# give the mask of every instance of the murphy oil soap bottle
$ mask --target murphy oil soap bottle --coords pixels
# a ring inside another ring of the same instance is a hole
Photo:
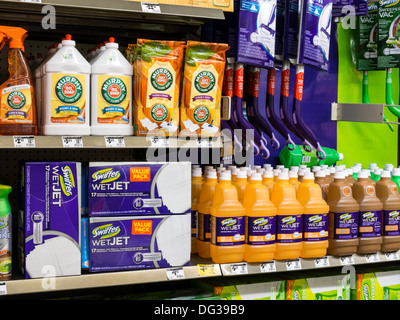
[[[11,209],[8,197],[12,189],[10,186],[0,185],[0,280],[6,280],[11,278],[12,272],[12,240],[11,233],[12,235],[11,218]]]
[[[92,88],[91,93],[91,135],[133,135],[131,90],[132,84],[133,67],[118,49],[119,47],[114,38],[109,38],[108,44],[106,42],[104,52],[99,55],[92,64],[91,77]]]
[[[213,200],[214,196],[215,188],[218,182],[217,178],[217,174],[215,170],[210,169],[206,171],[206,176],[204,181],[201,187],[199,198],[199,202],[197,206],[198,216],[198,232],[197,247],[198,255],[203,258],[210,258],[210,251],[211,227],[210,216],[211,218],[210,210]]]
[[[345,256],[355,254],[359,243],[358,234],[359,206],[358,202],[353,198],[352,189],[349,184],[345,180],[345,176],[343,172],[336,172],[334,175],[334,180],[330,185],[327,201],[329,208],[328,242],[329,240],[328,254],[336,256]]]
[[[304,175],[302,183],[299,185],[297,193],[297,200],[301,203],[304,208],[303,219],[303,244],[300,256],[303,258],[315,258],[325,256],[328,248],[328,219],[329,207],[323,198],[321,188],[314,180],[314,175],[311,171]]]
[[[243,206],[239,201],[236,187],[232,185],[230,171],[225,171],[221,173],[219,182],[215,189],[213,203],[210,209],[211,215],[211,232],[210,255],[212,260],[216,263],[231,263],[240,262],[244,260],[245,230],[245,210]]]
[[[277,209],[277,219],[276,231],[277,235],[276,244],[276,251],[274,257],[275,260],[295,259],[299,258],[302,247],[303,207],[296,198],[296,191],[294,186],[289,183],[288,172],[279,173],[277,181],[273,187],[271,197],[271,201]]]
[[[383,240],[380,251],[385,252],[395,251],[400,250],[400,197],[397,184],[393,181],[391,181],[391,175],[389,171],[384,170],[381,175],[381,179],[376,182],[376,194],[383,204]]]
[[[45,135],[90,135],[90,80],[91,66],[82,55],[75,47],[75,42],[70,35],[66,35],[66,39],[62,41],[62,46],[47,62],[43,67],[43,94],[42,99],[43,103],[42,118],[42,133]]]
[[[0,135],[38,135],[37,115],[36,102],[32,76],[29,66],[24,53],[24,41],[27,36],[27,31],[21,28],[14,27],[0,26],[0,51],[7,42],[9,47],[8,56],[8,63],[9,77],[0,87],[1,106],[0,115]]]
[[[275,242],[276,238],[276,214],[277,210],[270,200],[268,187],[262,184],[262,180],[261,173],[253,173],[250,182],[246,187],[244,195],[243,204],[245,209],[246,221],[246,240],[244,256],[244,260],[248,262],[259,262],[272,260],[274,257],[276,246]]]
[[[367,175],[361,172],[358,176],[358,180],[353,185],[352,189],[354,197],[360,206],[359,219],[359,243],[357,253],[362,254],[367,254],[374,253],[379,251],[382,243],[382,227],[383,223],[382,218],[382,213],[383,205],[376,195],[375,185],[370,182]]]

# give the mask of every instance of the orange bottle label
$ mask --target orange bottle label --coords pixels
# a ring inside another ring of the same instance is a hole
[[[28,84],[23,84],[5,88],[1,92],[1,110],[0,114],[1,122],[9,124],[16,123],[32,123],[33,121],[32,105],[33,87]]]

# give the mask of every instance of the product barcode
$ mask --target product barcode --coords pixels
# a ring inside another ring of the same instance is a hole
[[[160,137],[154,136],[155,137],[150,137],[151,145],[153,147],[169,147],[169,141],[168,139],[164,137]]]
[[[378,253],[373,253],[375,254],[368,254],[365,256],[366,260],[367,263],[372,262],[379,262],[380,260],[379,258]]]
[[[230,265],[232,274],[247,274],[248,272],[247,267],[247,263],[239,263],[235,264],[232,264]]]
[[[340,257],[339,260],[342,266],[343,265],[348,265],[356,263],[354,261],[354,260],[353,256],[342,256],[344,257]]]
[[[323,256],[325,257],[317,258],[314,260],[315,266],[316,267],[329,267],[330,265],[329,258],[327,256]]]
[[[7,292],[6,282],[0,282],[0,295],[4,295],[8,293]]]
[[[63,147],[83,147],[83,142],[82,137],[78,136],[64,136],[62,137]]]
[[[143,12],[160,13],[161,13],[160,5],[156,3],[150,3],[142,2],[141,4],[142,10]]]
[[[184,273],[183,268],[179,267],[181,268],[171,268],[166,270],[166,272],[168,280],[172,280],[181,279],[185,278],[185,277]]]
[[[286,269],[289,270],[297,270],[302,269],[301,263],[299,259],[294,260],[286,261]]]
[[[212,140],[204,139],[203,139],[200,138],[196,140],[197,144],[197,147],[204,147],[208,148],[209,147],[213,147],[213,142]]]
[[[311,161],[311,157],[309,156],[303,156],[303,163],[309,163]]]
[[[14,143],[14,147],[35,147],[35,137],[33,136],[15,136],[13,137]]]
[[[397,252],[389,252],[385,253],[386,260],[390,261],[395,260],[399,260],[399,257]]]
[[[42,1],[40,0],[20,0],[20,2],[24,2],[37,3],[42,3]]]
[[[275,261],[269,261],[271,262],[260,263],[260,271],[263,272],[275,272],[276,270],[276,266]]]
[[[125,142],[124,137],[120,136],[106,136],[105,139],[106,147],[125,147]]]

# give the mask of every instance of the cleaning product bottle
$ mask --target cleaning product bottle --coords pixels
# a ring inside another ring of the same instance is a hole
[[[362,254],[367,254],[374,253],[379,251],[382,243],[382,227],[383,223],[382,218],[382,213],[383,205],[376,195],[375,187],[376,186],[369,182],[368,176],[364,173],[360,173],[357,180],[352,187],[352,191],[355,199],[358,203],[360,207],[359,220],[359,243],[357,253]]]
[[[269,194],[267,186],[262,184],[262,178],[260,173],[253,173],[250,183],[246,187],[244,196],[243,205],[245,209],[246,221],[246,241],[244,255],[244,260],[248,262],[259,262],[272,260],[274,257],[276,246],[275,242],[276,238],[276,214],[277,210],[270,200]]]
[[[376,182],[376,194],[383,204],[383,239],[380,251],[384,252],[388,252],[400,250],[400,197],[397,184],[391,180],[390,172],[386,170],[382,172],[380,180]]]
[[[392,172],[392,175],[391,180],[397,184],[399,190],[400,188],[400,168],[394,168]]]
[[[321,187],[314,182],[314,174],[310,172],[304,175],[303,182],[299,185],[297,193],[297,200],[300,202],[304,209],[303,216],[303,245],[300,257],[305,258],[316,258],[325,256],[328,248],[328,219],[329,207],[326,202],[322,197]]]
[[[319,185],[321,189],[322,195],[323,200],[327,201],[327,197],[329,190],[329,177],[327,177],[325,171],[319,170],[321,171],[316,172],[315,175],[315,183]]]
[[[358,234],[359,206],[358,202],[353,198],[352,189],[345,180],[345,176],[343,172],[336,172],[334,176],[334,180],[330,185],[327,200],[327,204],[329,205],[328,240],[329,241],[328,254],[336,256],[345,256],[355,254],[359,243]]]
[[[198,216],[198,232],[197,247],[198,255],[203,258],[210,258],[210,241],[211,235],[210,210],[214,196],[215,187],[218,184],[216,170],[208,169],[206,173],[205,179],[201,187],[199,198],[199,202],[197,206]]]
[[[219,183],[215,188],[214,199],[210,210],[211,214],[211,234],[210,253],[212,261],[216,263],[233,263],[243,261],[244,257],[245,233],[245,210],[242,204],[238,199],[237,188],[231,184],[230,171],[223,171],[221,175]]]
[[[289,178],[287,172],[280,172],[277,181],[273,188],[271,196],[271,201],[277,209],[277,219],[276,231],[277,235],[276,244],[276,251],[274,256],[274,260],[295,259],[299,258],[302,247],[303,208],[303,207],[296,198],[296,192],[294,186],[288,183]]]
[[[297,172],[293,171],[289,171],[288,173],[289,177],[289,183],[292,184],[295,188],[296,192],[298,191],[298,187],[300,183],[298,180],[298,176]]]
[[[326,154],[326,158],[323,160],[319,160],[317,156],[316,149],[314,149],[310,152],[306,151],[303,146],[295,145],[294,150],[290,150],[284,146],[281,151],[279,155],[280,162],[286,167],[289,168],[293,166],[307,165],[308,167],[312,167],[315,165],[320,165],[324,164],[328,165],[332,165],[339,161],[343,160],[343,154],[339,153],[334,149],[330,148],[322,147],[323,150]]]
[[[133,67],[118,49],[119,45],[115,43],[115,39],[111,37],[104,47],[104,52],[99,54],[96,59],[92,62],[91,77],[92,88],[91,93],[92,108],[91,113],[91,135],[133,135],[132,116],[132,103],[131,98]]]
[[[273,174],[272,170],[267,170],[263,172],[262,184],[266,185],[268,189],[269,193],[269,195],[271,195],[273,186],[275,183]]]
[[[11,278],[12,274],[12,242],[11,207],[9,202],[8,197],[12,189],[10,186],[4,185],[0,185],[0,280],[7,280]]]
[[[234,181],[234,185],[237,189],[238,196],[238,200],[242,203],[243,203],[243,201],[245,189],[248,183],[247,174],[247,172],[242,170],[237,173],[235,183]]]
[[[43,98],[42,127],[42,133],[45,135],[90,135],[90,80],[91,66],[82,55],[75,47],[75,42],[70,35],[66,35],[66,39],[62,41],[62,47],[47,61],[43,67]]]
[[[198,215],[197,208],[199,201],[200,194],[201,188],[203,181],[201,168],[197,168],[192,170],[191,191],[191,236],[192,241],[191,252],[193,253],[197,253],[197,227]]]
[[[7,42],[9,47],[8,54],[8,65],[9,77],[4,83],[0,85],[0,103],[1,107],[0,116],[0,135],[37,135],[38,133],[36,100],[35,95],[32,76],[27,60],[24,53],[24,41],[27,36],[27,31],[21,28],[15,27],[0,26],[0,51]]]
[[[382,170],[381,169],[376,167],[377,168],[374,168],[372,179],[375,183],[380,180],[381,172]]]

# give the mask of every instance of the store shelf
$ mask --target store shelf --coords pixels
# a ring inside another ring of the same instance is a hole
[[[174,281],[179,280],[221,276],[220,266],[204,260],[195,256],[192,260],[190,266],[170,268],[152,269],[114,272],[84,274],[77,276],[70,276],[50,278],[9,280],[0,283],[0,294],[13,295],[25,294],[42,293],[53,291],[75,290],[115,286],[140,284],[167,281]]]
[[[50,148],[54,149],[59,148],[153,148],[200,148],[222,148],[221,138],[207,138],[197,139],[193,138],[189,139],[179,138],[159,138],[153,137],[123,136],[0,136],[0,148]]]
[[[247,262],[236,263],[220,264],[221,270],[223,276],[233,276],[243,274],[257,274],[278,272],[307,270],[320,268],[343,267],[349,265],[363,265],[373,263],[396,261],[400,260],[400,252],[386,253],[379,253],[367,255],[360,255],[356,254],[343,257],[326,256],[316,259],[304,259],[302,258],[294,260],[280,261],[273,261],[261,263],[245,263]]]

